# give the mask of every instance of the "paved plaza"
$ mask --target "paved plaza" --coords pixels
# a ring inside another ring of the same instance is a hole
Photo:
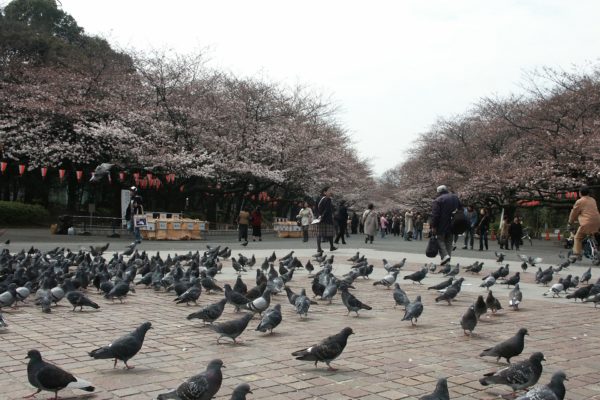
[[[63,390],[62,398],[119,399],[153,399],[158,394],[174,388],[190,376],[202,371],[212,358],[221,358],[225,364],[223,384],[216,399],[229,399],[233,388],[244,381],[254,390],[248,399],[416,399],[432,391],[439,376],[448,378],[451,399],[493,399],[511,392],[508,387],[496,386],[483,387],[477,380],[485,373],[504,367],[505,363],[477,356],[482,350],[515,334],[520,327],[528,328],[525,351],[512,362],[523,360],[535,351],[542,351],[547,359],[540,383],[547,383],[554,371],[564,370],[568,377],[566,399],[600,399],[600,308],[542,294],[547,289],[534,284],[534,267],[522,275],[524,299],[520,311],[512,311],[507,304],[508,289],[498,284],[491,288],[504,307],[498,314],[483,316],[472,337],[465,337],[459,324],[460,317],[479,294],[487,294],[480,286],[482,276],[498,267],[493,252],[457,251],[452,260],[466,266],[476,260],[485,261],[484,270],[480,275],[460,274],[467,279],[453,306],[433,301],[437,294],[426,288],[447,278],[431,273],[419,286],[401,278],[430,260],[423,255],[426,241],[408,243],[392,238],[377,240],[374,246],[366,248],[361,236],[356,236],[335,252],[334,273],[339,276],[348,271],[351,263],[346,260],[358,250],[376,266],[370,280],[357,278],[353,294],[373,307],[373,311],[362,311],[359,317],[349,316],[338,295],[331,305],[317,299],[319,304],[311,306],[307,319],[301,321],[283,293],[274,297],[271,304],[282,304],[283,323],[270,335],[254,331],[259,321],[257,316],[241,336],[242,344],[216,344],[217,335],[197,320],[187,320],[186,316],[201,307],[218,301],[223,295],[202,293],[198,306],[175,305],[172,294],[141,287],[122,304],[106,300],[91,287],[86,292],[102,307],[98,310],[72,311],[65,299],[45,315],[30,301],[16,310],[2,309],[9,326],[0,332],[0,399],[17,399],[34,391],[27,381],[25,354],[32,348],[40,350],[44,358],[94,384],[96,392],[92,394]],[[270,237],[242,248],[232,235],[193,242],[144,242],[140,249],[163,255],[206,249],[206,245],[224,244],[233,247],[233,254],[255,255],[259,263],[274,250],[279,258],[293,249],[304,264],[314,252],[314,243],[304,244],[294,239],[278,239]],[[87,353],[134,329],[143,321],[151,321],[154,329],[148,332],[143,348],[131,362],[135,370],[113,369],[111,360],[92,360]],[[385,275],[381,259],[386,258],[393,263],[407,257],[407,262],[398,280],[411,299],[421,294],[425,309],[416,327],[402,320],[403,310],[393,308],[392,290],[373,286],[373,281]],[[330,373],[324,364],[296,361],[291,353],[315,343],[347,326],[354,330],[342,355],[331,364],[339,371]],[[11,237],[10,250],[16,251],[33,244],[44,249],[65,245],[74,250],[86,245],[106,243],[107,238],[51,236],[36,230],[7,231],[6,238]],[[554,243],[536,242],[523,253],[544,257],[543,267],[557,263],[560,247]],[[288,285],[297,292],[304,287],[311,296],[311,279],[306,271],[300,269]],[[219,284],[234,283],[235,275],[230,260],[224,260],[223,274],[217,275]],[[560,273],[579,275],[592,264],[585,261]],[[521,269],[515,251],[506,256],[512,273]],[[110,240],[110,250],[121,251],[130,238]],[[232,306],[227,305],[220,322],[237,317]],[[255,270],[241,275],[250,288],[254,286]],[[592,282],[600,277],[600,267],[592,267]]]

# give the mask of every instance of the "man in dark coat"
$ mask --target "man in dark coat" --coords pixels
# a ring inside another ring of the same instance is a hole
[[[438,197],[433,202],[431,218],[431,229],[433,234],[437,236],[439,248],[439,252],[441,259],[441,265],[445,265],[450,261],[453,242],[453,235],[451,227],[452,214],[456,210],[462,208],[462,204],[456,195],[449,192],[445,185],[442,185],[437,188]]]
[[[321,245],[322,239],[328,240],[330,244],[330,251],[334,251],[338,249],[333,244],[333,238],[335,234],[333,214],[333,206],[331,197],[332,195],[332,191],[330,187],[325,187],[322,191],[322,197],[317,205],[320,221],[317,227],[317,250],[322,252]]]
[[[338,244],[340,239],[342,240],[342,244],[346,244],[345,239],[347,228],[348,215],[348,211],[344,201],[342,199],[338,208],[338,211],[336,215],[336,222],[338,226],[338,232],[336,237],[334,241],[335,244]]]

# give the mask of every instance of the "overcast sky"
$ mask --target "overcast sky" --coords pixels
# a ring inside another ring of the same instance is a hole
[[[207,1],[191,0],[61,0],[63,10],[72,15],[88,34],[99,34],[118,47],[141,50],[166,48],[185,53],[207,48],[210,66],[230,71],[240,76],[259,76],[291,86],[301,83],[332,99],[340,108],[339,119],[347,129],[361,155],[371,161],[375,173],[379,174],[401,162],[414,140],[440,117],[447,117],[464,112],[481,97],[519,92],[525,73],[544,66],[567,69],[597,62],[600,33],[600,1],[561,1],[557,0],[523,1],[426,1],[272,0]]]

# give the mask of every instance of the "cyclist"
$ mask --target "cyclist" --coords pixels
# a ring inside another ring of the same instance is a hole
[[[569,222],[569,229],[571,229],[571,225],[577,219],[579,223],[579,227],[575,235],[574,240],[573,254],[570,258],[571,263],[582,259],[582,242],[586,235],[596,233],[600,228],[600,216],[595,199],[590,196],[590,189],[586,184],[580,187],[580,198],[575,203],[571,211],[568,222]]]

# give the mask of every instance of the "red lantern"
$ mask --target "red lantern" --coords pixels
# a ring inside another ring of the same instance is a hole
[[[153,174],[149,172],[148,174],[147,172],[147,176],[146,176],[149,182],[152,182],[153,176]]]
[[[175,175],[173,172],[171,175],[171,183],[174,183],[175,181]]]
[[[25,171],[26,165],[22,164],[20,164],[18,168],[19,168],[19,174],[22,176],[23,175]]]
[[[46,178],[48,168],[46,167],[41,167],[41,175],[45,180],[45,176]]]
[[[133,173],[134,179],[137,182],[139,180],[140,174],[139,172],[135,172]]]
[[[81,182],[81,180],[83,176],[83,171],[81,170],[77,170],[76,173],[77,181],[80,182]]]
[[[7,167],[7,162],[3,162],[5,161],[1,162],[0,163],[0,168],[3,175]]]
[[[159,178],[155,178],[154,183],[155,188],[158,190],[162,184],[162,183]]]
[[[64,179],[65,174],[66,170],[64,169],[59,169],[59,177],[61,181]]]
[[[119,171],[119,178],[120,182],[123,182],[125,178],[125,172],[121,171],[120,173]]]
[[[139,186],[143,189],[145,189],[147,187],[148,183],[149,182],[145,179],[141,179],[140,181],[139,179]]]

